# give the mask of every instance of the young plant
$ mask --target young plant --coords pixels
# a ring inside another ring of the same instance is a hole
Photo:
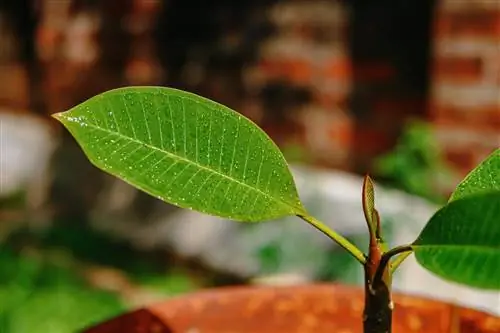
[[[433,215],[414,243],[389,249],[381,233],[380,218],[374,203],[375,194],[372,180],[366,175],[362,192],[362,205],[368,228],[370,239],[367,255],[334,230],[310,215],[300,200],[289,168],[280,150],[262,130],[242,115],[222,105],[191,93],[163,87],[129,87],[112,90],[98,95],[67,111],[54,115],[73,135],[92,163],[99,168],[160,199],[178,206],[238,221],[257,222],[295,215],[319,230],[347,251],[363,266],[365,273],[365,306],[363,320],[365,333],[391,333],[393,303],[391,299],[391,277],[403,261],[413,252],[421,266],[445,279],[482,289],[500,289],[500,149],[496,150],[464,179],[453,194],[448,203]]]

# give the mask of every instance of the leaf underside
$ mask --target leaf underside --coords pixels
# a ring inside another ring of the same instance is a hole
[[[445,279],[474,287],[486,289],[500,289],[500,191],[493,191],[468,196],[451,202],[436,213],[431,219],[423,230],[413,246],[417,260],[423,267]]]
[[[258,221],[274,219],[289,215],[305,214],[305,210],[300,202],[293,179],[283,155],[267,135],[251,121],[229,108],[197,95],[170,88],[156,87],[129,87],[112,90],[96,96],[65,112],[54,115],[73,135],[93,164],[99,168],[160,199],[184,208],[188,208],[209,214],[240,221]]]

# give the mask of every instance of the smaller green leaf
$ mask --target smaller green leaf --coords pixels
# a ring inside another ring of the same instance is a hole
[[[451,196],[450,201],[452,201],[469,195],[487,191],[496,190],[500,191],[500,149],[497,149],[491,154],[473,170],[469,173],[463,181],[459,184],[454,192]]]
[[[445,279],[474,287],[486,289],[500,289],[500,191],[496,191],[467,196],[451,202],[438,211],[430,220],[417,239],[413,244],[416,258],[420,265],[432,272]]]
[[[371,235],[375,235],[378,228],[377,225],[378,215],[375,209],[374,198],[375,197],[373,181],[367,174],[364,178],[362,193],[362,198],[363,210],[366,221]]]

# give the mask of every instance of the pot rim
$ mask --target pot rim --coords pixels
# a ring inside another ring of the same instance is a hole
[[[147,327],[154,327],[158,332],[169,333],[187,332],[195,326],[203,332],[290,332],[300,326],[300,332],[316,332],[317,325],[323,325],[322,332],[334,329],[360,327],[364,303],[364,289],[359,286],[336,283],[305,283],[294,285],[283,286],[255,285],[229,286],[204,289],[191,293],[172,297],[119,315],[91,327],[81,333],[140,333]],[[485,333],[500,332],[500,317],[487,312],[421,296],[408,295],[396,291],[393,295],[395,306],[393,326],[402,332],[454,332],[463,328],[465,333],[471,330]],[[316,327],[302,330],[303,326],[313,323]],[[267,320],[269,327],[262,326],[262,320]]]

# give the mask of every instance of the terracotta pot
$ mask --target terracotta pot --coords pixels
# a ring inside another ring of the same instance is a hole
[[[363,290],[359,288],[325,284],[287,287],[235,287],[209,290],[169,300],[116,318],[88,330],[83,333],[313,333],[362,333]],[[500,333],[500,318],[477,311],[427,299],[395,294],[394,299],[395,303],[393,332],[398,333],[424,332],[429,333]]]

